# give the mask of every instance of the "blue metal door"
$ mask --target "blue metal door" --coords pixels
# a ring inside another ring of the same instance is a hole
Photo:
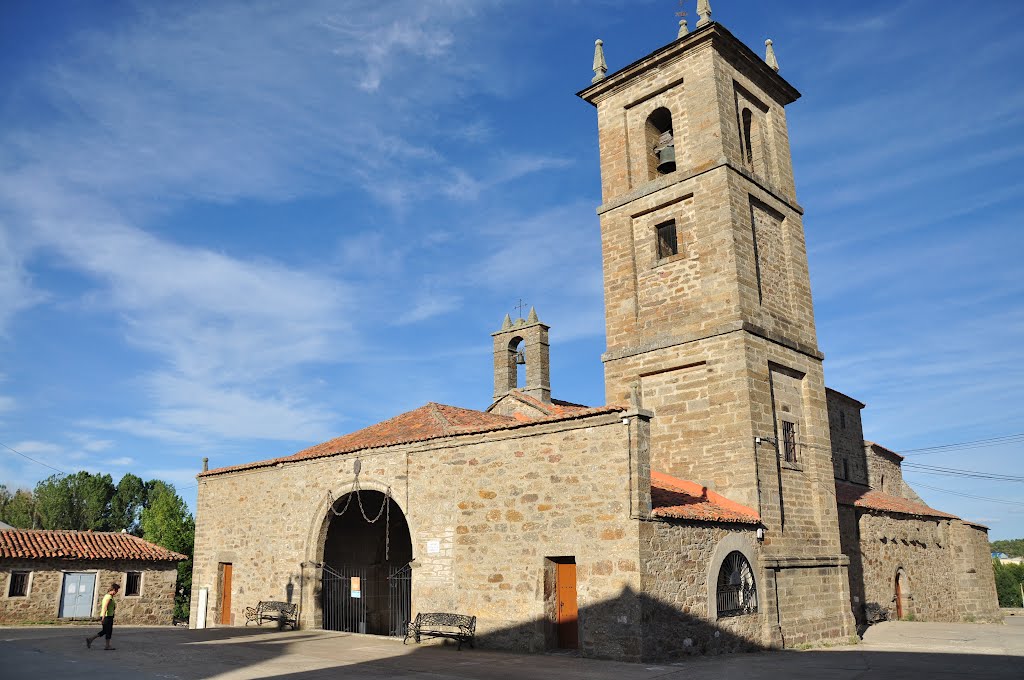
[[[96,575],[92,573],[65,573],[64,576],[59,615],[62,618],[89,618],[92,614],[94,590]]]

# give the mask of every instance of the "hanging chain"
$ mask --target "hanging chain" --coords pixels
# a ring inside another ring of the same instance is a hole
[[[356,497],[360,512],[364,520],[371,524],[376,523],[381,517],[385,515],[385,560],[390,561],[390,509],[392,494],[391,486],[387,487],[383,504],[375,517],[371,519],[364,508],[361,496],[361,486],[359,482],[359,473],[357,469],[353,483],[352,489],[347,495],[346,503],[340,511],[336,510],[334,506],[336,502],[330,491],[326,492],[331,501],[330,510],[333,515],[339,517],[345,514],[351,504],[352,496]]]

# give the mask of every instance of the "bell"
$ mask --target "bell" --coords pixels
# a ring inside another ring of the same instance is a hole
[[[670,144],[661,148],[657,151],[659,160],[657,171],[661,174],[667,174],[676,170],[674,146]]]
[[[516,352],[516,364],[521,365],[525,365],[526,363],[525,353],[522,349]]]

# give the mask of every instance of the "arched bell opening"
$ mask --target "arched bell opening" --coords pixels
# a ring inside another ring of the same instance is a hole
[[[676,171],[675,140],[671,112],[665,107],[656,108],[648,117],[645,128],[647,147],[650,151],[648,155],[648,163],[649,179],[654,179],[661,175]]]
[[[526,385],[526,364],[525,343],[522,337],[514,337],[509,343],[508,348],[509,356],[510,372],[514,370],[515,380],[514,384],[517,389],[524,389]]]
[[[403,636],[411,613],[411,577],[412,543],[408,523],[399,505],[386,494],[375,490],[358,490],[340,497],[332,506],[324,541],[321,584],[321,624],[324,629],[380,635]]]

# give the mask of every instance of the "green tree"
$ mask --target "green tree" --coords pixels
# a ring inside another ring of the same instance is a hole
[[[1021,585],[1024,581],[1024,564],[1004,564],[997,560],[993,560],[994,573],[998,599],[1000,607],[1014,607],[1018,608],[1023,606],[1021,594]]]
[[[117,531],[125,530],[135,535],[141,535],[141,514],[147,499],[149,489],[142,479],[134,474],[128,473],[123,476],[117,485],[115,492],[110,501],[110,530]]]
[[[991,548],[993,552],[1001,552],[1011,557],[1024,557],[1024,538],[1020,539],[1000,540],[991,542]]]
[[[35,502],[32,492],[26,489],[20,489],[12,494],[5,485],[0,484],[0,520],[17,528],[35,528]]]
[[[188,559],[178,564],[174,617],[179,618],[188,618],[191,589],[192,559],[194,547],[195,522],[185,502],[176,492],[173,486],[157,479],[147,483],[149,490],[145,506],[141,513],[141,521],[142,535],[144,539],[166,548],[186,555]]]
[[[84,471],[80,471],[71,475],[54,475],[38,483],[35,490],[36,509],[41,523],[41,528],[48,529],[93,530],[105,531],[111,529],[110,512],[110,504],[116,490],[109,474],[94,474]]]

